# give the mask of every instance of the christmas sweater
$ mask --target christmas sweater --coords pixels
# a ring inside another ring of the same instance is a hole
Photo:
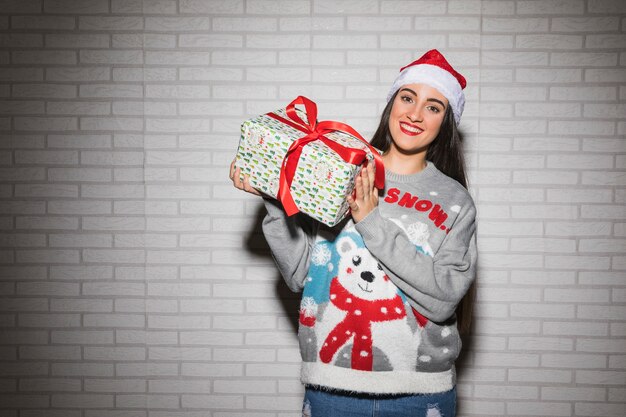
[[[277,265],[287,284],[294,291],[302,291],[298,334],[302,359],[301,379],[304,384],[346,391],[379,394],[406,394],[443,392],[452,389],[456,382],[454,363],[462,346],[453,312],[474,279],[476,263],[475,222],[475,206],[467,190],[428,162],[426,168],[413,175],[400,175],[387,171],[385,189],[380,197],[378,206],[357,224],[348,219],[330,229],[303,215],[287,217],[277,201],[264,199],[268,213],[263,222],[263,231]]]

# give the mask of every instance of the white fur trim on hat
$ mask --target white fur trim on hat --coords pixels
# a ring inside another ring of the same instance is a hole
[[[407,67],[401,72],[395,80],[387,96],[387,101],[389,101],[396,91],[401,87],[408,84],[420,83],[428,85],[438,90],[448,101],[454,115],[455,120],[458,126],[464,108],[465,100],[463,90],[457,79],[449,72],[435,65],[425,64],[420,64]]]

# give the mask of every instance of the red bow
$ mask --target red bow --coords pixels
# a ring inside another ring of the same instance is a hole
[[[346,147],[323,136],[334,131],[342,131],[351,135],[364,142],[374,156],[375,168],[375,186],[379,189],[384,189],[384,167],[379,152],[369,144],[361,135],[348,125],[340,122],[332,121],[325,121],[317,122],[317,108],[314,102],[303,96],[299,96],[286,107],[286,113],[290,120],[273,113],[268,113],[267,115],[305,133],[307,135],[294,141],[289,148],[282,162],[278,198],[282,203],[287,214],[291,216],[299,211],[291,195],[290,189],[303,147],[308,143],[316,140],[320,140],[333,150],[345,161],[351,164],[360,165],[367,159],[367,152],[362,149],[354,149]],[[295,108],[297,104],[304,105],[308,123],[304,122],[298,115]]]

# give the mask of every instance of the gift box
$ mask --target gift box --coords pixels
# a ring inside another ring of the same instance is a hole
[[[348,125],[332,121],[317,122],[317,109],[315,103],[305,97],[299,96],[285,108],[247,120],[241,125],[241,136],[235,164],[241,168],[241,175],[248,174],[253,187],[264,193],[281,201],[289,216],[300,211],[329,226],[334,226],[348,215],[349,208],[346,198],[353,193],[356,177],[365,163],[376,171],[376,187],[382,189],[384,184],[384,170],[379,151],[372,147],[361,135]],[[304,111],[295,106],[302,104]]]

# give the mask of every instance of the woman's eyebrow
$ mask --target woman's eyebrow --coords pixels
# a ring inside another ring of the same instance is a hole
[[[441,101],[435,98],[430,98],[426,100],[428,101],[435,102],[440,104],[444,109],[446,108],[445,104]]]
[[[434,98],[428,98],[427,101],[435,102],[440,104],[445,110],[446,108],[446,107],[444,103],[438,99]],[[417,93],[414,91],[406,87],[405,87],[400,90],[401,91],[406,91],[411,93],[415,96],[417,96]]]

